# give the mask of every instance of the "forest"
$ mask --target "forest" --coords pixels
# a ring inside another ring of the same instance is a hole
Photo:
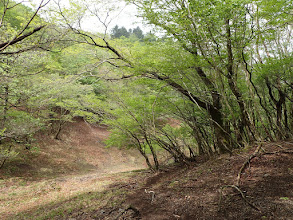
[[[111,135],[103,142],[108,147],[115,147],[121,149],[133,149],[139,153],[151,171],[158,172],[165,166],[161,158],[167,158],[174,163],[184,166],[194,166],[205,157],[212,160],[223,155],[231,155],[258,144],[268,143],[293,142],[293,1],[286,0],[126,0],[125,4],[135,4],[138,15],[152,31],[146,32],[140,27],[129,29],[122,24],[111,24],[116,8],[114,3],[95,0],[52,1],[48,0],[33,1],[30,5],[18,1],[0,0],[0,163],[0,172],[12,161],[22,156],[18,148],[25,148],[28,152],[36,150],[36,135],[40,133],[48,133],[56,140],[62,141],[61,133],[67,129],[67,125],[81,118],[88,123],[106,126]],[[89,18],[95,20],[99,25],[101,31],[83,29],[84,23]]]

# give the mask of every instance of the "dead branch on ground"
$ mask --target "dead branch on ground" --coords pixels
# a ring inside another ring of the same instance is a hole
[[[248,159],[244,162],[238,173],[237,177],[236,186],[239,186],[240,184],[241,176],[242,174],[249,165],[250,167],[250,163],[253,158],[262,156],[266,155],[283,154],[293,154],[293,151],[288,149],[284,149],[282,146],[278,145],[275,145],[278,147],[282,149],[283,150],[270,152],[265,151],[262,147],[262,144],[260,144],[254,152],[254,153],[250,155]],[[261,149],[264,152],[260,153]]]
[[[248,201],[244,194],[244,193],[238,186],[234,185],[224,185],[226,186],[222,186],[219,191],[220,193],[220,195],[218,205],[218,211],[220,211],[221,204],[223,195],[223,189],[228,188],[232,188],[239,192],[239,193],[241,196],[241,197],[244,201],[246,203],[252,208],[260,212],[262,211],[256,206],[252,203]]]
[[[275,145],[278,147],[282,149],[283,150],[271,152],[267,152],[262,148],[263,146],[264,145],[260,144],[253,153],[248,158],[243,164],[240,169],[237,176],[237,180],[236,185],[226,185],[221,187],[219,191],[220,193],[219,201],[218,203],[219,209],[217,210],[220,210],[223,194],[223,190],[226,188],[232,188],[237,191],[243,200],[251,207],[256,210],[261,212],[261,210],[256,206],[252,203],[248,201],[244,194],[244,193],[239,187],[241,176],[242,174],[249,165],[250,167],[250,163],[253,158],[258,157],[265,155],[284,154],[293,154],[293,150],[285,149],[281,146],[279,145]],[[260,153],[261,149],[264,152]]]
[[[254,158],[260,155],[259,154],[259,153],[262,148],[262,144],[260,144],[257,148],[252,155],[250,155],[248,159],[244,162],[238,173],[237,178],[236,186],[238,187],[240,183],[241,176],[245,169],[250,165],[250,161]]]

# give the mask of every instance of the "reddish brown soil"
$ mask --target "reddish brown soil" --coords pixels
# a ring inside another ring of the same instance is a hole
[[[114,173],[146,168],[144,159],[140,156],[139,152],[134,149],[130,150],[114,148],[106,148],[104,142],[110,133],[105,126],[97,125],[92,125],[86,122],[81,118],[77,118],[74,122],[66,124],[60,134],[60,140],[53,139],[55,134],[41,132],[35,136],[36,141],[32,143],[32,149],[29,151],[22,145],[17,146],[20,153],[18,158],[11,161],[7,161],[0,173],[0,178],[7,179],[7,177],[31,177],[36,178],[51,177],[89,173]]]
[[[230,187],[224,187],[225,186],[236,184],[237,176],[240,168],[247,159],[254,151],[256,147],[252,148],[249,152],[245,153],[234,154],[233,156],[225,155],[211,159],[205,162],[198,162],[189,166],[174,166],[166,168],[162,171],[144,180],[141,186],[132,183],[119,185],[128,191],[125,202],[121,205],[117,207],[103,207],[107,212],[101,213],[97,210],[94,215],[90,213],[82,216],[75,216],[75,219],[136,219],[155,220],[184,219],[188,220],[199,219],[249,219],[253,220],[258,219],[293,219],[293,152],[293,142],[275,143],[265,144],[263,148],[266,152],[291,151],[286,153],[277,153],[270,155],[262,155],[251,160],[250,165],[244,172],[241,178],[241,183],[239,187],[248,202],[243,199],[238,191]],[[221,202],[219,202],[220,198],[220,189],[223,188],[223,192]]]
[[[94,219],[117,220],[128,219],[161,220],[184,219],[188,220],[205,219],[209,220],[218,219],[245,219],[249,220],[262,219],[281,219],[288,220],[293,219],[293,141],[278,143],[264,143],[262,149],[258,155],[250,161],[248,168],[242,174],[239,187],[245,199],[241,195],[234,187],[237,182],[237,176],[240,169],[257,147],[255,146],[245,152],[234,152],[233,156],[225,155],[217,156],[208,160],[204,158],[198,158],[198,162],[187,165],[174,165],[165,167],[159,172],[154,174],[139,172],[123,181],[117,180],[101,194],[109,195],[103,198],[103,205],[97,205],[74,209],[67,213],[65,209],[61,216],[57,216],[51,219],[89,220]],[[53,166],[60,166],[60,175],[64,175],[64,172],[79,172],[93,169],[100,172],[123,171],[122,167],[128,164],[131,169],[136,167],[126,152],[111,148],[111,153],[103,148],[102,140],[110,133],[104,128],[90,126],[81,120],[70,125],[61,135],[61,142],[44,136],[40,145],[42,150],[40,155],[33,159],[36,164],[30,163],[29,167],[36,169],[37,165],[47,169],[57,169]],[[42,207],[47,213],[58,207],[62,207],[63,203],[72,202],[78,198],[71,198],[66,201],[60,202],[56,201],[52,207],[48,206]],[[61,144],[70,153],[66,156],[61,148]],[[135,160],[139,155],[133,154]],[[41,156],[43,164],[39,162]],[[99,139],[91,139],[96,136]],[[32,216],[35,211],[31,210]]]
[[[6,219],[20,212],[25,212],[36,209],[47,204],[61,201],[89,191],[96,192],[102,191],[105,187],[113,182],[120,181],[122,175],[110,175],[110,174],[146,168],[145,161],[136,150],[131,150],[112,148],[106,148],[103,142],[109,135],[110,133],[105,126],[91,125],[79,118],[75,122],[66,124],[63,129],[60,135],[60,140],[54,139],[54,134],[46,134],[43,132],[36,135],[36,141],[32,143],[31,150],[26,150],[24,145],[18,145],[14,148],[19,151],[19,156],[14,160],[9,160],[0,171],[0,219]],[[19,216],[11,219],[21,219]],[[29,217],[26,219],[35,219]]]

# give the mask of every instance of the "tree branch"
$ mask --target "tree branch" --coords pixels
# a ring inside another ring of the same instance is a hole
[[[47,25],[43,25],[41,26],[36,28],[29,32],[28,33],[16,38],[11,41],[10,41],[3,43],[0,44],[0,51],[2,51],[6,49],[7,47],[15,44],[21,41],[30,36],[39,31]]]

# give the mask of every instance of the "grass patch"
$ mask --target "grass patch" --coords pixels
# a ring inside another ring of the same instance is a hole
[[[82,215],[88,215],[86,214],[95,215],[96,211],[106,206],[108,210],[114,207],[119,207],[124,200],[127,189],[128,183],[133,182],[132,178],[138,178],[141,176],[148,175],[144,172],[123,172],[125,173],[103,175],[103,176],[92,175],[70,176],[65,177],[62,179],[52,179],[37,181],[29,181],[19,178],[11,178],[4,183],[4,188],[3,193],[0,193],[0,199],[2,202],[2,209],[0,206],[0,212],[4,219],[59,219],[78,218]],[[13,179],[16,181],[11,181]]]
[[[120,205],[124,202],[126,193],[126,189],[108,189],[101,192],[87,192],[69,199],[60,200],[57,202],[52,202],[49,204],[28,212],[20,213],[10,218],[11,219],[21,219],[25,220],[32,219],[40,220],[51,219],[63,219],[74,218],[79,217],[83,215],[95,215],[95,213],[104,207],[110,208],[114,208]]]

